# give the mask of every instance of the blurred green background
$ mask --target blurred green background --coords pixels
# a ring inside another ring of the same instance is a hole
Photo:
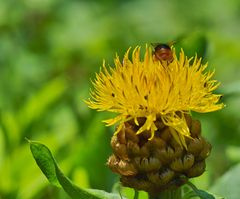
[[[144,47],[145,43],[164,42],[177,40],[176,49],[183,47],[187,55],[192,56],[197,52],[199,56],[203,56],[204,62],[209,61],[209,69],[216,69],[216,78],[222,83],[217,92],[225,94],[222,101],[228,106],[224,109],[215,113],[203,114],[193,114],[195,118],[201,119],[203,134],[213,144],[213,149],[208,161],[207,172],[202,176],[192,181],[200,188],[206,189],[218,194],[238,199],[240,194],[238,188],[240,184],[240,109],[240,0],[210,0],[194,1],[188,0],[156,1],[141,0],[137,1],[97,0],[88,1],[66,0],[0,0],[0,199],[19,199],[68,198],[65,193],[49,184],[32,158],[26,138],[40,141],[48,146],[52,151],[65,174],[81,187],[103,189],[110,192],[114,182],[118,181],[118,177],[110,172],[105,163],[111,151],[109,142],[114,128],[105,127],[101,120],[108,118],[105,114],[90,110],[82,100],[89,98],[90,81],[100,69],[103,58],[112,66],[116,51],[121,57],[129,46],[140,45]]]

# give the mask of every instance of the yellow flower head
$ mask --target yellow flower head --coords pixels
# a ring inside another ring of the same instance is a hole
[[[188,59],[185,55],[182,49],[178,60],[174,49],[172,49],[173,57],[172,62],[164,61],[159,61],[155,56],[150,47],[147,46],[143,61],[140,57],[140,47],[136,47],[132,54],[132,59],[129,59],[129,49],[121,62],[118,56],[114,59],[115,67],[107,69],[104,62],[101,70],[93,83],[94,89],[91,93],[91,98],[87,102],[90,108],[96,109],[100,111],[108,111],[117,113],[117,117],[105,121],[108,125],[119,124],[117,132],[122,128],[125,122],[133,119],[138,126],[138,118],[146,118],[146,121],[136,133],[138,134],[148,130],[151,134],[151,139],[155,134],[157,129],[155,122],[157,118],[161,118],[164,124],[170,127],[172,135],[181,146],[186,146],[185,137],[190,137],[190,133],[185,119],[184,114],[188,114],[192,111],[204,113],[218,110],[224,107],[223,103],[217,104],[221,95],[211,93],[220,85],[216,80],[210,80],[215,72],[204,72],[208,64],[201,64],[201,60],[196,57]]]

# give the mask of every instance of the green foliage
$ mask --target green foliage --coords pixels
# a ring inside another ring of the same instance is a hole
[[[55,162],[53,158],[51,153],[48,148],[41,144],[36,142],[29,141],[30,143],[30,148],[34,158],[39,167],[47,178],[51,184],[52,184],[59,187],[60,186],[58,180],[56,173]]]
[[[198,32],[194,32],[188,35],[183,35],[179,37],[176,41],[176,44],[174,45],[176,49],[176,52],[179,53],[180,51],[180,49],[184,49],[185,52],[186,50],[186,55],[189,57],[194,57],[196,54],[198,57],[202,57],[204,58],[206,53],[207,47],[207,39],[204,33]],[[194,45],[194,49],[193,47]]]
[[[240,171],[240,164],[238,164],[225,173],[210,189],[210,191],[211,191],[230,199],[231,198],[238,198],[240,194],[239,186],[240,182],[240,177],[239,179]]]
[[[80,199],[78,198],[85,199],[116,199],[120,198],[120,196],[116,194],[112,194],[105,192],[101,190],[95,190],[93,189],[89,190],[85,190],[80,188],[75,185],[62,173],[52,155],[50,151],[46,146],[42,144],[37,142],[29,141],[30,145],[30,148],[34,158],[39,167],[42,171],[49,181],[52,184],[57,186],[61,185],[62,187],[66,192],[72,199]]]
[[[187,193],[183,198],[185,199],[189,199],[194,197],[196,196],[200,198],[201,199],[216,199],[218,198],[209,193],[203,190],[200,190],[194,185],[190,182],[186,183],[193,189]]]
[[[118,194],[110,193],[100,190],[93,189],[85,190],[74,185],[62,172],[59,168],[56,162],[49,149],[44,145],[38,142],[32,141],[29,140],[30,148],[33,156],[37,164],[50,183],[58,187],[62,187],[71,198],[76,199],[80,198],[83,199],[115,199],[119,198],[123,199],[126,197],[120,196],[120,189]],[[183,196],[184,199],[189,199],[197,196],[201,199],[216,199],[221,197],[216,197],[209,193],[205,191],[197,189],[192,183],[188,182],[189,187],[193,190],[186,192]],[[140,194],[135,190],[133,198],[138,199]],[[221,187],[221,183],[215,186]]]
[[[99,69],[102,64],[102,58],[111,66],[116,52],[122,57],[127,48],[131,46],[140,45],[144,47],[146,43],[177,41],[176,50],[184,49],[187,56],[194,56],[196,51],[199,56],[204,56],[204,62],[208,61],[210,69],[216,69],[216,78],[222,83],[218,91],[223,94],[222,101],[226,104],[226,108],[216,113],[202,114],[192,114],[201,121],[203,134],[212,145],[213,149],[207,163],[207,169],[203,176],[192,180],[201,190],[207,190],[220,195],[227,187],[231,187],[231,193],[223,192],[223,196],[229,199],[238,199],[238,188],[221,179],[231,171],[233,176],[238,176],[238,171],[234,166],[240,163],[239,147],[240,133],[239,123],[240,119],[239,111],[240,97],[239,68],[240,60],[239,19],[239,10],[240,2],[236,0],[204,0],[199,2],[187,0],[159,1],[155,0],[151,1],[144,0],[136,1],[79,1],[35,0],[13,1],[0,1],[0,177],[0,198],[9,199],[16,198],[20,199],[67,198],[61,190],[48,185],[44,177],[35,164],[24,137],[34,140],[38,140],[49,146],[56,157],[60,166],[74,183],[81,187],[99,189],[110,191],[114,183],[118,181],[118,177],[110,172],[105,163],[111,152],[109,143],[113,129],[104,126],[101,120],[109,118],[106,115],[89,110],[82,100],[89,97],[90,80]],[[125,188],[120,190],[129,198],[133,198],[134,194],[132,190]],[[146,198],[146,192],[140,192],[139,198]],[[218,182],[222,184],[223,189],[211,188],[217,186]]]

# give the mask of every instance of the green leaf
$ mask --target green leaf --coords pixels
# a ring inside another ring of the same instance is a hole
[[[240,81],[238,80],[236,81],[234,81],[230,83],[223,85],[225,86],[221,88],[221,90],[224,94],[224,98],[229,97],[236,97],[240,95]]]
[[[3,161],[5,157],[4,158],[5,154],[5,140],[3,134],[2,128],[0,126],[0,169],[3,163]]]
[[[197,196],[202,199],[217,199],[216,197],[209,193],[203,190],[199,190],[195,185],[190,182],[186,183],[192,188],[192,190],[196,195]]]
[[[179,53],[181,48],[184,50],[185,54],[189,57],[194,57],[196,54],[197,52],[198,57],[204,57],[206,52],[207,46],[207,40],[205,34],[201,32],[197,31],[189,34],[186,34],[179,37],[174,45],[176,49],[177,54]]]
[[[240,164],[238,164],[232,168],[228,171],[221,177],[217,180],[215,184],[210,188],[210,191],[213,192],[220,194],[228,199],[239,199],[240,193],[239,184],[240,186],[240,177],[239,179],[240,173]]]
[[[229,159],[230,160],[233,162],[240,162],[240,155],[239,157],[240,152],[240,148],[239,146],[235,146],[231,145],[233,146],[227,146],[226,149],[226,155]]]
[[[87,189],[87,191],[97,196],[102,199],[126,199],[125,197],[121,196],[119,195],[121,194],[113,193],[109,193],[102,190],[94,189]]]
[[[58,186],[62,185],[61,186],[70,197],[74,199],[120,199],[120,196],[117,194],[108,193],[104,191],[91,189],[87,190],[80,188],[73,184],[70,179],[69,179],[62,173],[57,164],[49,149],[44,145],[38,142],[33,141],[29,141],[30,145],[30,148],[34,158],[37,164],[40,168],[51,184]]]
[[[16,116],[16,113],[11,111],[8,111],[4,110],[6,111],[1,111],[0,117],[0,121],[2,128],[2,133],[6,135],[4,137],[6,142],[5,143],[8,148],[11,149],[18,145],[20,138],[21,140],[20,134],[20,130]]]
[[[59,99],[60,99],[66,90],[67,86],[67,82],[64,78],[60,77],[57,77],[49,82],[33,95],[19,111],[17,115],[19,123],[20,123],[22,129],[23,129],[27,128],[30,124],[38,119],[48,110],[49,106],[55,102]]]
[[[214,194],[211,194],[208,192],[200,190],[198,190],[206,193],[201,194],[203,193],[196,193],[196,192],[192,190],[184,194],[183,199],[191,199],[202,198],[200,199],[205,198],[203,199],[208,198],[210,197],[207,195],[212,195],[211,199],[212,198],[217,199],[225,199],[222,197],[218,196]]]
[[[211,194],[203,190],[197,190],[195,191],[198,196],[202,199],[215,199],[215,197]]]
[[[121,194],[119,195],[123,195],[127,198],[133,199],[133,198],[138,196],[139,199],[147,199],[149,198],[147,192],[143,191],[136,191],[139,193],[135,193],[137,192],[132,188],[122,186],[120,182],[116,182],[113,186],[112,192],[117,193]]]
[[[55,166],[53,157],[49,149],[43,145],[37,142],[30,141],[30,148],[34,158],[37,164],[41,170],[47,178],[51,184],[60,187],[60,185],[57,178]]]

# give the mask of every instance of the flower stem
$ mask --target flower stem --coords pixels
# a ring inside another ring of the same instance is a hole
[[[179,188],[175,190],[169,190],[161,192],[156,195],[153,195],[149,194],[149,199],[181,199],[182,197],[182,193],[181,188]]]
[[[134,199],[138,199],[139,193],[135,188],[134,197]]]

